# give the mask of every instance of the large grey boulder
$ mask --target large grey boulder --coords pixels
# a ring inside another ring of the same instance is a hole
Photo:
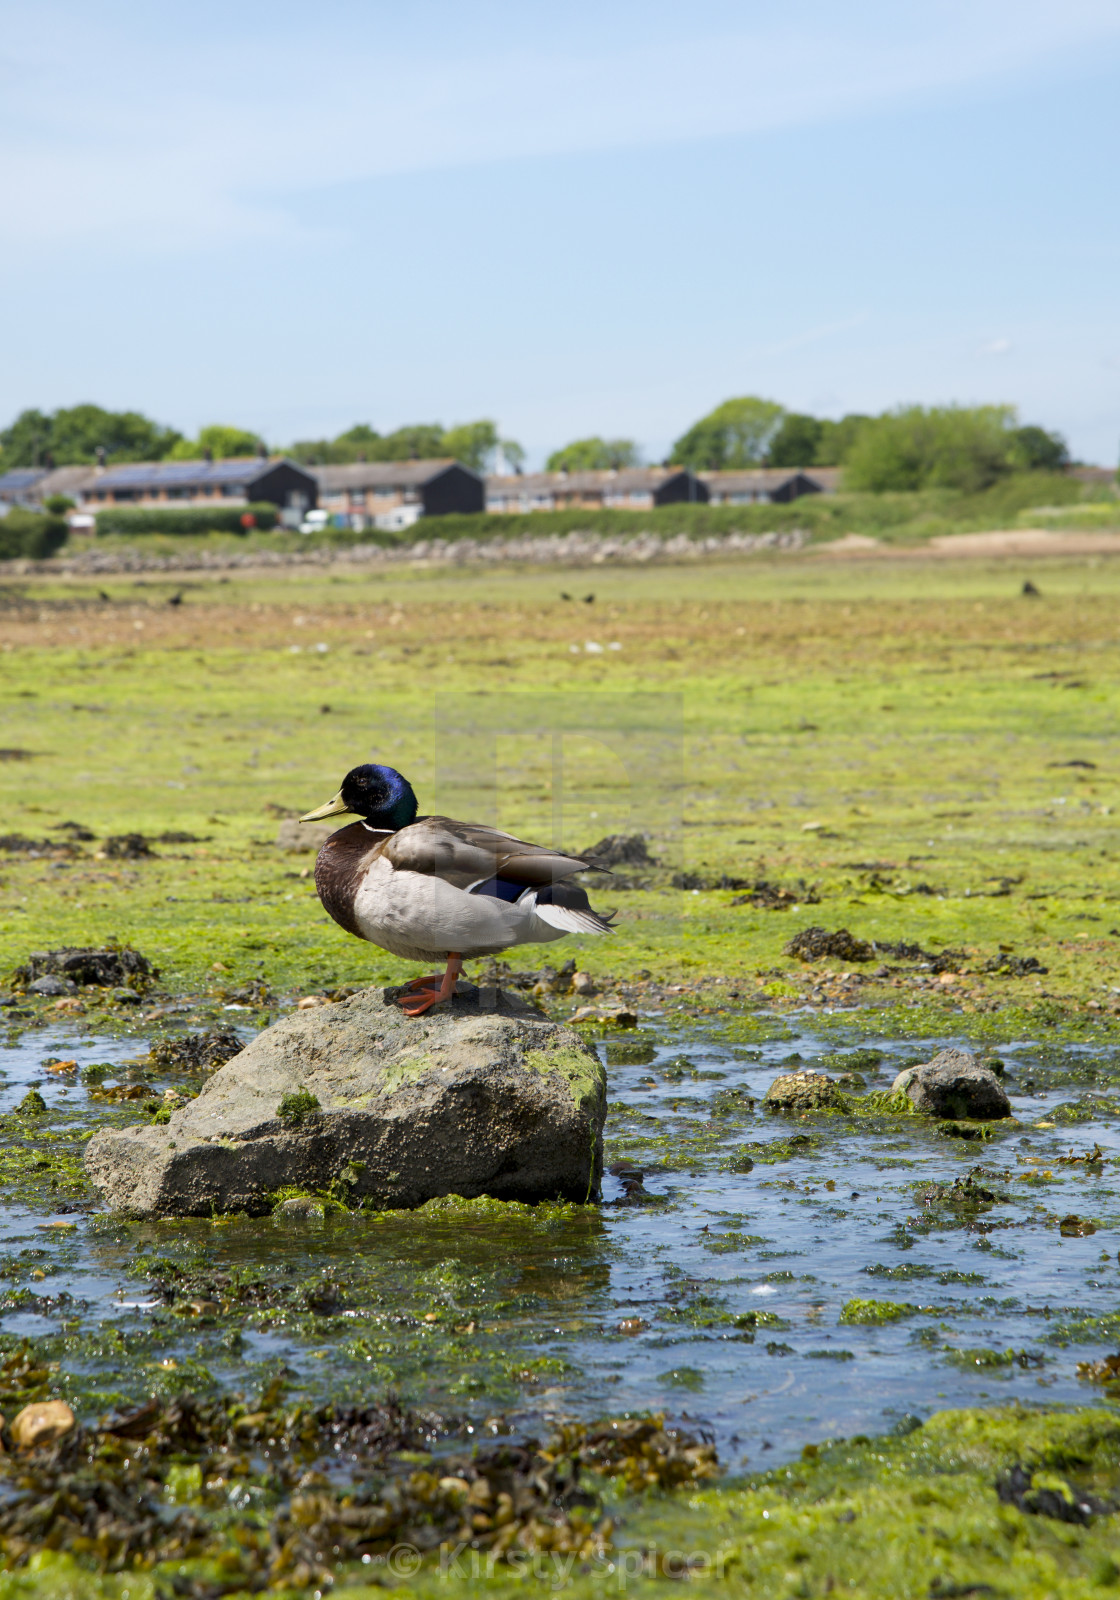
[[[267,1214],[284,1188],[320,1192],[333,1186],[352,1203],[367,1197],[379,1206],[411,1207],[448,1193],[532,1202],[560,1198],[582,1202],[598,1195],[606,1095],[605,1073],[595,1053],[573,1029],[544,1020],[537,1011],[495,989],[478,991],[463,985],[467,993],[417,1019],[409,1019],[378,990],[365,990],[338,1004],[297,1012],[267,1029],[211,1076],[199,1095],[165,1124],[100,1131],[87,1146],[86,1170],[112,1209],[140,1216],[183,1216],[235,1211]]]
[[[1003,1087],[990,1069],[979,1064],[971,1053],[949,1049],[940,1052],[929,1061],[903,1070],[894,1080],[891,1091],[904,1091],[917,1110],[942,1118],[995,1120],[1011,1116],[1011,1106]]]

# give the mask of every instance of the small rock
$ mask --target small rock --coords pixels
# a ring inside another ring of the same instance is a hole
[[[142,998],[140,994],[130,988],[118,988],[112,991],[111,998],[116,1004],[129,1006],[142,1004]]]
[[[830,931],[818,926],[812,926],[802,930],[789,941],[785,948],[786,954],[805,960],[814,960],[830,957],[847,962],[864,962],[874,959],[875,951],[872,944],[855,938],[846,928]]]
[[[649,836],[644,834],[626,835],[617,834],[607,836],[582,852],[582,859],[592,861],[595,865],[609,869],[619,865],[654,867],[659,863],[649,853],[647,842]]]
[[[154,1041],[148,1059],[149,1064],[156,1068],[192,1071],[207,1071],[215,1069],[240,1052],[244,1042],[231,1030],[214,1031],[187,1034]]]
[[[571,1016],[571,1022],[594,1022],[602,1025],[629,1028],[636,1027],[638,1022],[637,1014],[624,1006],[610,1007],[583,1006],[578,1008]]]
[[[130,833],[120,836],[112,836],[105,839],[103,849],[98,854],[110,859],[135,860],[154,857],[156,853],[151,848],[149,840],[141,833]]]
[[[76,1424],[75,1414],[65,1402],[55,1400],[34,1403],[24,1407],[15,1417],[11,1426],[11,1435],[16,1448],[28,1450],[52,1444],[73,1430]]]
[[[327,1211],[324,1202],[312,1196],[297,1196],[288,1199],[280,1203],[273,1212],[274,1217],[288,1219],[323,1220]]]
[[[577,971],[572,978],[572,989],[577,995],[586,996],[593,996],[597,991],[597,987],[591,974],[583,971]]]
[[[278,849],[290,853],[318,850],[337,829],[334,825],[321,823],[315,824],[300,824],[296,819],[288,819],[280,823],[275,843]]]
[[[47,1111],[46,1102],[38,1090],[32,1086],[15,1108],[17,1115],[32,1116],[44,1115]]]
[[[763,1102],[767,1109],[777,1111],[796,1111],[825,1109],[843,1106],[844,1100],[842,1092],[834,1080],[825,1074],[803,1071],[781,1075],[773,1081]]]
[[[1089,1237],[1097,1231],[1096,1225],[1092,1221],[1082,1218],[1076,1214],[1070,1214],[1061,1219],[1059,1226],[1059,1231],[1063,1237]]]
[[[15,978],[33,987],[37,979],[45,977],[60,978],[67,986],[65,992],[74,985],[106,987],[124,986],[136,980],[158,977],[158,970],[137,951],[126,946],[108,948],[68,947],[51,951],[41,951],[30,954],[24,964],[15,970]]]
[[[928,1062],[905,1069],[894,1080],[891,1092],[904,1092],[918,1110],[939,1117],[953,1119],[993,1120],[1011,1116],[1010,1102],[996,1075],[988,1068],[980,1065],[971,1053],[951,1049],[940,1052]]]
[[[43,996],[53,997],[70,995],[76,987],[72,982],[68,982],[56,976],[45,976],[35,980],[28,986],[29,992]]]

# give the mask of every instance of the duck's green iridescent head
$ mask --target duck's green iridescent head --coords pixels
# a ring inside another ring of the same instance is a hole
[[[302,816],[299,821],[306,822],[346,813],[356,814],[375,827],[396,831],[411,824],[417,816],[418,802],[410,784],[400,773],[391,767],[377,764],[364,764],[348,772],[337,795],[324,805]]]

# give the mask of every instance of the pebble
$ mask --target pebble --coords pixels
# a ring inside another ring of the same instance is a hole
[[[37,995],[53,997],[71,994],[76,987],[73,982],[69,982],[55,975],[49,974],[35,980],[28,985],[29,992]]]
[[[636,1027],[638,1022],[637,1014],[625,1007],[582,1006],[573,1012],[569,1020],[574,1023],[591,1021],[625,1028]]]
[[[282,1201],[273,1212],[274,1217],[285,1219],[298,1218],[314,1220],[325,1219],[326,1209],[323,1201],[309,1196],[298,1196]]]
[[[14,1444],[20,1449],[32,1449],[52,1444],[74,1429],[76,1421],[73,1411],[64,1401],[36,1402],[26,1406],[16,1415],[11,1426],[11,1434]]]

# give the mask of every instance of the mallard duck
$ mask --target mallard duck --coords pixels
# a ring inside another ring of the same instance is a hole
[[[336,797],[300,818],[304,823],[350,812],[360,819],[329,836],[317,855],[315,877],[319,899],[331,917],[347,931],[409,961],[446,962],[445,972],[412,980],[397,999],[409,1016],[418,1016],[453,994],[465,959],[495,954],[520,944],[550,942],[573,932],[600,934],[612,931],[610,918],[594,912],[584,889],[566,880],[595,863],[518,839],[497,829],[438,816],[418,817],[418,801],[408,780],[392,767],[367,763],[348,772]]]

